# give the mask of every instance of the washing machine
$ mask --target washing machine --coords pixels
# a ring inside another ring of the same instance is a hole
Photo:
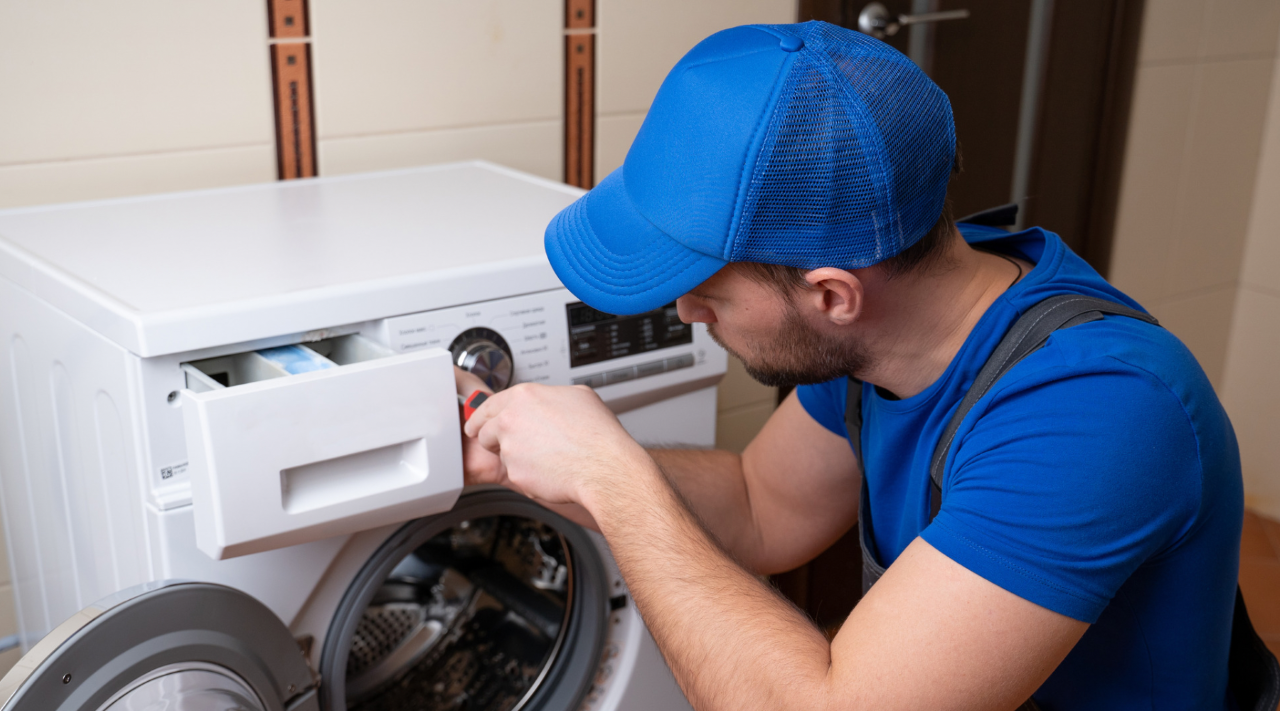
[[[689,708],[630,599],[603,538],[507,490],[464,487],[453,366],[460,364],[499,389],[517,381],[593,387],[639,442],[706,449],[714,443],[716,392],[727,358],[701,326],[681,323],[672,304],[635,317],[606,314],[584,305],[559,284],[541,249],[544,226],[582,191],[480,161],[405,170],[0,212],[0,495],[23,658],[0,683],[0,709],[128,709],[628,711]]]

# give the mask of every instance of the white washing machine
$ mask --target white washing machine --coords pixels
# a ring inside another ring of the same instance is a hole
[[[630,600],[603,539],[505,490],[463,490],[452,364],[459,363],[500,386],[510,381],[590,384],[642,443],[710,448],[714,440],[716,387],[727,360],[700,325],[683,325],[672,307],[620,318],[592,310],[563,289],[543,256],[542,235],[548,221],[582,191],[492,165],[468,163],[391,172],[0,212],[0,494],[24,658],[0,683],[0,709],[133,710],[146,709],[460,709],[633,711],[689,708]]]

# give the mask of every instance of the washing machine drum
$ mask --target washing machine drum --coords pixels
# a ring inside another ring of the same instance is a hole
[[[318,711],[317,685],[299,647],[287,628],[269,609],[247,594],[226,586],[187,582],[159,582],[128,589],[84,609],[43,638],[0,682],[0,711]]]
[[[608,595],[604,565],[589,535],[577,526],[526,499],[502,490],[465,494],[451,512],[406,524],[373,555],[350,587],[327,633],[321,662],[322,706],[326,711],[532,711],[577,709],[588,692],[599,664],[607,631]]]

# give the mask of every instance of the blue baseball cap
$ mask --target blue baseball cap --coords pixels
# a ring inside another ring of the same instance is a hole
[[[633,314],[655,309],[680,297],[732,261],[752,261],[812,269],[821,267],[862,268],[903,252],[929,231],[941,214],[955,156],[954,124],[948,97],[905,55],[864,34],[817,21],[791,25],[751,25],[724,30],[702,41],[680,60],[664,81],[622,166],[553,219],[545,234],[545,251],[560,280],[587,305],[612,314]]]

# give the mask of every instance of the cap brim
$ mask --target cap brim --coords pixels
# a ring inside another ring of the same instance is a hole
[[[703,282],[724,266],[726,261],[685,247],[658,229],[636,210],[627,193],[623,179],[623,172],[620,167],[588,193],[563,210],[552,220],[545,233],[545,249],[549,260],[558,277],[572,293],[593,308],[612,314],[627,315],[650,311],[671,302]]]

